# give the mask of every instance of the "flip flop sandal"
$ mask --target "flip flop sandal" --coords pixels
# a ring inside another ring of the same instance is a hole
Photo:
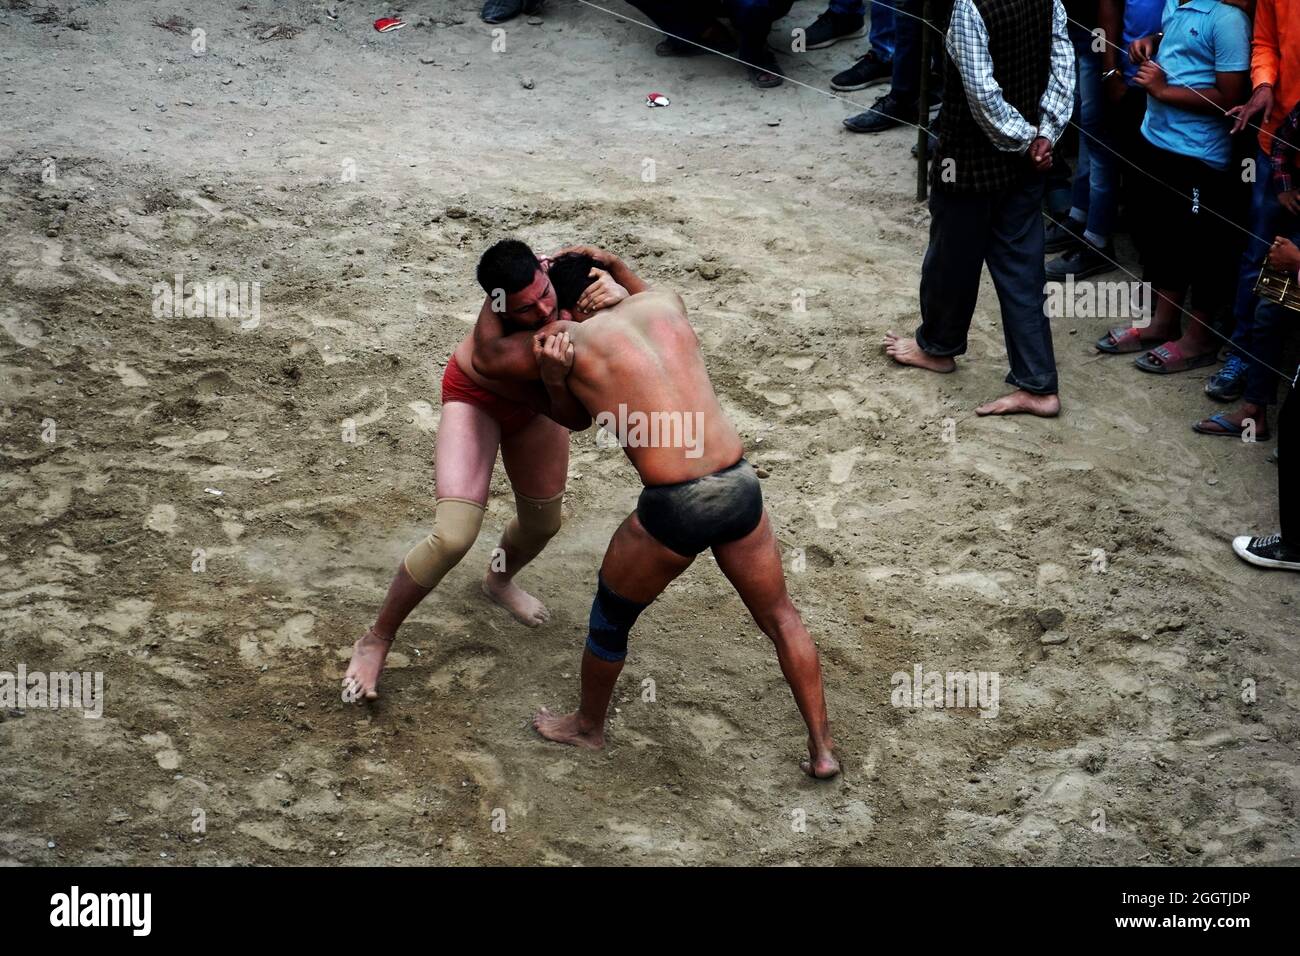
[[[1095,348],[1099,351],[1110,354],[1123,354],[1143,351],[1148,345],[1141,338],[1141,330],[1131,326],[1124,326],[1111,329],[1095,343]]]
[[[1200,434],[1221,437],[1240,438],[1245,430],[1244,426],[1233,423],[1223,414],[1215,414],[1206,419],[1196,423],[1192,426],[1194,431]],[[1255,437],[1257,441],[1266,441],[1269,437],[1269,433],[1257,431]],[[1211,423],[1218,428],[1208,427],[1206,423]]]
[[[1217,362],[1217,350],[1197,356],[1185,356],[1176,344],[1169,342],[1147,352],[1135,360],[1134,364],[1142,371],[1162,375],[1173,374],[1211,365]]]

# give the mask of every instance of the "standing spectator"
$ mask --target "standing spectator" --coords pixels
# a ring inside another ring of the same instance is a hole
[[[1241,436],[1251,424],[1255,441],[1269,438],[1268,407],[1276,401],[1285,332],[1295,315],[1276,302],[1260,298],[1257,302],[1245,335],[1234,335],[1234,345],[1247,360],[1243,403],[1234,412],[1213,415],[1192,427],[1199,433],[1220,436]],[[1268,225],[1279,230],[1268,252],[1269,263],[1288,272],[1296,272],[1300,265],[1292,263],[1289,253],[1300,240],[1300,104],[1296,105],[1270,140],[1270,201],[1278,206],[1280,213],[1270,217]]]
[[[1119,204],[1126,214],[1126,224],[1141,259],[1146,245],[1144,228],[1147,224],[1139,213],[1144,204],[1141,200],[1153,183],[1145,171],[1133,165],[1133,160],[1144,153],[1141,129],[1146,110],[1146,91],[1135,83],[1138,66],[1127,54],[1131,44],[1138,39],[1159,32],[1166,0],[1099,0],[1098,25],[1105,31],[1108,41],[1102,54],[1102,87],[1105,104],[1103,114],[1106,131],[1098,151],[1110,151],[1119,176]]]
[[[922,268],[920,295],[921,323],[913,340],[888,332],[885,351],[897,362],[940,372],[955,371],[954,357],[965,352],[983,267],[987,265],[998,294],[1014,392],[977,408],[978,415],[1024,413],[1049,416],[1059,413],[1058,383],[1050,326],[1045,307],[1042,205],[1045,173],[1052,163],[1052,148],[1068,121],[1073,103],[1074,59],[1061,0],[956,0],[947,37],[949,60],[942,110],[944,122],[932,169],[930,241]]]
[[[904,124],[920,125],[928,118],[929,103],[920,104],[921,71],[939,63],[942,54],[941,43],[931,42],[932,64],[923,64],[921,54],[921,30],[935,30],[937,40],[947,29],[951,0],[933,0],[932,7],[933,24],[922,20],[923,0],[893,0],[895,45],[890,72],[891,84],[889,91],[875,101],[870,109],[842,121],[850,132],[869,133],[879,132]],[[864,80],[857,89],[874,81],[878,72],[883,77],[878,65],[869,65],[860,60],[854,66],[836,75],[832,80],[832,88],[849,89],[861,76]]]
[[[751,83],[763,89],[780,86],[783,82],[777,61],[767,44],[772,25],[790,12],[794,0],[708,0],[688,5],[674,0],[630,0],[631,4],[650,17],[659,28],[672,35],[656,45],[656,52],[663,56],[686,55],[701,51],[696,44],[725,52],[717,17],[724,14],[729,17],[739,40],[737,58],[745,64]],[[673,37],[695,42],[682,42]]]
[[[1300,466],[1300,458],[1296,457],[1297,444],[1300,440],[1300,401],[1297,397],[1298,376],[1292,379],[1285,403],[1279,416],[1277,457],[1278,469],[1279,534],[1261,537],[1239,536],[1233,540],[1233,551],[1245,561],[1260,567],[1300,572]],[[1293,243],[1279,238],[1272,247],[1269,256],[1270,265],[1296,274],[1300,282],[1300,249]],[[1289,318],[1294,321],[1296,314],[1292,311]]]
[[[1215,363],[1219,346],[1209,323],[1218,313],[1231,305],[1239,232],[1233,221],[1235,179],[1229,167],[1232,154],[1226,111],[1244,102],[1248,96],[1249,22],[1243,11],[1215,0],[1167,0],[1162,22],[1163,32],[1134,41],[1128,54],[1138,66],[1135,82],[1148,94],[1147,110],[1141,129],[1144,145],[1136,164],[1154,179],[1144,189],[1148,199],[1144,227],[1152,230],[1144,249],[1145,267],[1155,294],[1155,311],[1146,329],[1131,325],[1110,330],[1096,345],[1099,350],[1114,353],[1141,351],[1152,342],[1164,341],[1135,359],[1138,369],[1156,374],[1172,374]],[[1185,304],[1193,320],[1179,333]]]
[[[1258,0],[1252,37],[1251,68],[1252,97],[1246,104],[1229,112],[1236,118],[1231,131],[1235,133],[1250,126],[1259,126],[1256,176],[1251,197],[1250,236],[1243,254],[1234,307],[1233,348],[1222,369],[1207,382],[1206,393],[1219,401],[1235,401],[1245,392],[1249,360],[1243,345],[1252,335],[1256,312],[1253,288],[1269,242],[1280,230],[1276,220],[1282,213],[1266,173],[1274,131],[1300,99],[1300,4],[1292,0]]]
[[[1061,281],[1072,274],[1078,280],[1112,269],[1114,257],[1111,240],[1118,208],[1119,163],[1103,115],[1102,73],[1105,50],[1118,40],[1118,35],[1110,36],[1100,24],[1098,0],[1064,0],[1077,65],[1076,114],[1080,131],[1078,157],[1072,186],[1071,205],[1066,222],[1049,225],[1045,238],[1045,251],[1063,253],[1047,263],[1046,274],[1049,281]]]
[[[655,51],[657,55],[667,57],[689,57],[711,52],[730,53],[736,49],[736,42],[728,30],[718,19],[723,13],[722,0],[710,0],[685,6],[663,0],[628,0],[629,4],[648,16],[667,36],[656,44]]]

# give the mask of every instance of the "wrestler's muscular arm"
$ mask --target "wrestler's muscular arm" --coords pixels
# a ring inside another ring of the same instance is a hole
[[[522,381],[538,380],[538,371],[532,348],[532,332],[528,330],[508,332],[501,315],[492,308],[492,299],[486,297],[474,327],[473,367],[476,372],[488,378]]]
[[[630,296],[650,289],[648,285],[634,273],[621,258],[610,252],[588,245],[580,245],[565,248],[558,251],[554,257],[570,252],[574,252],[592,257],[609,275],[616,283],[626,289]],[[583,307],[585,303],[580,299],[578,305],[585,311],[594,311]]]
[[[546,413],[556,421],[573,431],[583,431],[592,423],[591,415],[569,390],[566,380],[574,361],[574,347],[570,340],[568,331],[561,327],[575,324],[566,322],[552,323],[536,334],[533,347],[536,362],[548,400],[550,411]]]

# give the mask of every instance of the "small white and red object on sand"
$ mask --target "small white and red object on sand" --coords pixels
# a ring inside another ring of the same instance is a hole
[[[669,98],[664,94],[656,92],[647,93],[646,101],[646,105],[651,108],[658,107],[665,107],[669,106],[670,102]]]
[[[374,27],[376,31],[383,33],[391,32],[402,28],[407,25],[401,18],[385,17],[375,20]]]

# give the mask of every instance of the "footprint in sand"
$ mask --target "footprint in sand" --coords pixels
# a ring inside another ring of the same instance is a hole
[[[169,504],[161,504],[153,507],[144,522],[144,527],[148,530],[167,535],[175,534],[177,523],[177,512],[175,507]]]
[[[496,650],[483,645],[468,645],[453,649],[437,667],[427,681],[427,686],[433,690],[447,693],[454,685],[462,689],[473,691],[482,687],[486,677],[497,666],[498,656]]]
[[[148,381],[145,377],[133,369],[124,362],[119,361],[113,367],[113,371],[117,374],[122,385],[131,388],[140,388],[147,387]]]
[[[726,744],[743,739],[743,733],[736,723],[719,711],[703,706],[673,707],[672,711],[683,723],[688,731],[696,740],[706,754],[713,754]]]
[[[151,748],[155,748],[154,757],[160,768],[167,770],[177,770],[182,762],[179,753],[175,750],[172,740],[164,731],[142,736],[141,741]]]
[[[214,371],[203,374],[194,384],[192,391],[197,401],[205,403],[214,401],[226,394],[232,393],[235,388],[233,381],[227,373],[220,371]]]
[[[168,435],[158,436],[153,439],[154,443],[173,450],[224,441],[229,437],[229,433],[221,429],[211,429],[197,432],[189,437]]]
[[[440,415],[428,402],[420,401],[414,401],[407,404],[414,414],[413,424],[423,432],[437,432]]]
[[[247,663],[260,665],[268,657],[275,657],[286,651],[319,647],[320,643],[313,635],[316,619],[315,615],[309,612],[300,612],[293,615],[276,629],[262,629],[241,636],[239,651],[241,658]]]

